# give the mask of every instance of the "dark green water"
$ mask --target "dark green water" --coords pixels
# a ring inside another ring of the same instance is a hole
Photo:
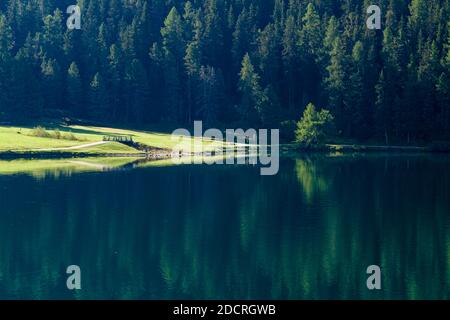
[[[23,174],[0,176],[0,299],[179,299],[449,299],[450,292],[450,158],[441,156],[405,156],[315,157],[282,160],[279,175],[272,177],[260,177],[258,168],[247,166],[192,166],[136,169],[112,172],[60,174],[37,178]],[[73,264],[80,265],[82,272],[82,290],[74,292],[66,288],[66,267]],[[369,291],[366,286],[366,267],[375,264],[382,268],[382,291]]]

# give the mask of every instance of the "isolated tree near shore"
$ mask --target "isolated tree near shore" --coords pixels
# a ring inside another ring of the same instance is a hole
[[[327,110],[322,109],[321,111],[317,111],[314,105],[311,102],[306,108],[303,115],[302,119],[297,123],[296,138],[296,142],[301,144],[308,145],[312,145],[322,143],[326,135],[326,129],[330,127],[333,122],[334,118],[331,113]]]

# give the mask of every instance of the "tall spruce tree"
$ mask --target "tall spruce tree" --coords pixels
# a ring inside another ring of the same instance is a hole
[[[67,72],[67,96],[65,100],[67,105],[68,110],[73,114],[78,116],[83,114],[83,106],[84,96],[83,92],[82,81],[78,67],[76,63],[72,62]]]
[[[260,78],[255,69],[251,61],[249,54],[246,54],[243,59],[242,63],[242,67],[240,72],[239,89],[242,95],[239,110],[243,120],[250,123],[259,123],[261,119],[261,115],[262,107],[266,101],[267,98],[260,85]]]

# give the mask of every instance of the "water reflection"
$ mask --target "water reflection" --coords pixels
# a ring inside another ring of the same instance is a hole
[[[282,161],[280,173],[273,177],[260,177],[258,168],[247,166],[191,166],[148,168],[101,173],[86,173],[69,176],[53,175],[38,179],[26,175],[0,176],[0,299],[20,298],[81,299],[161,299],[182,298],[205,299],[390,299],[449,299],[450,283],[450,160],[445,157],[368,156],[364,157],[336,157],[312,156]],[[367,291],[365,269],[373,263],[382,266],[382,292]],[[82,268],[82,290],[74,293],[67,290],[65,268],[73,263]]]

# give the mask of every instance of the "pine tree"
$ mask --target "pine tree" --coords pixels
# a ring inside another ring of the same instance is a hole
[[[127,122],[132,121],[130,122],[141,123],[145,120],[144,115],[146,114],[146,110],[150,107],[149,102],[149,95],[150,97],[149,88],[147,74],[145,73],[143,65],[138,59],[134,59],[126,72],[126,84],[127,100],[126,98],[127,109],[125,118]]]
[[[204,25],[203,32],[201,36],[201,51],[203,54],[203,63],[207,65],[216,66],[222,66],[222,60],[224,45],[224,38],[222,26],[223,24],[219,10],[218,1],[216,0],[205,0],[204,9]]]
[[[62,98],[63,94],[62,79],[61,68],[58,63],[56,59],[47,59],[42,62],[41,67],[41,74],[43,83],[43,88],[44,104],[46,109],[59,109],[63,106],[63,102]]]
[[[450,79],[447,73],[443,72],[439,78],[437,83],[436,88],[438,95],[438,104],[439,108],[438,115],[440,131],[441,136],[448,138],[450,137]]]
[[[118,119],[124,115],[123,109],[122,107],[124,103],[123,92],[124,87],[123,85],[124,79],[123,72],[123,57],[122,53],[120,49],[117,45],[113,44],[109,49],[108,64],[108,88],[110,93],[111,109],[110,107],[111,115],[111,119]]]
[[[281,124],[283,117],[283,113],[281,108],[280,101],[279,97],[276,91],[272,85],[268,85],[264,91],[264,96],[263,94],[264,99],[261,105],[260,109],[260,113],[261,121],[264,127],[269,128],[279,128]]]
[[[256,41],[255,35],[256,37],[255,22],[255,13],[253,8],[248,8],[244,7],[238,17],[233,35],[233,40],[232,49],[233,59],[235,63],[239,65],[239,63],[247,52],[252,52]]]
[[[281,38],[276,32],[276,27],[272,24],[268,24],[264,30],[260,33],[258,41],[258,56],[260,63],[260,68],[262,72],[263,83],[271,83],[273,79],[281,78],[282,74],[281,47]],[[281,83],[274,83],[272,88],[278,92],[282,91],[281,90]]]
[[[199,94],[198,105],[199,105],[198,114],[204,122],[208,125],[212,125],[216,124],[223,104],[223,95],[222,97],[223,89],[223,80],[221,81],[214,68],[209,66],[207,67],[202,66],[199,72],[199,86],[198,90]]]
[[[301,48],[304,56],[310,56],[315,57],[319,52],[322,41],[321,21],[319,16],[315,10],[313,4],[309,3],[307,7],[306,12],[302,20],[303,26],[299,33],[299,45]]]
[[[346,72],[347,60],[342,39],[338,36],[334,41],[331,53],[330,64],[327,68],[328,75],[325,79],[325,85],[328,95],[328,104],[331,112],[336,118],[336,125],[339,130],[345,129],[346,119],[348,116],[345,112],[343,101],[344,97],[346,78]]]
[[[409,17],[409,23],[408,21],[410,32],[412,33],[412,37],[417,34],[421,31],[425,31],[427,18],[427,12],[428,0],[412,0],[409,7],[409,10],[411,14]]]
[[[43,44],[42,49],[45,53],[45,57],[55,59],[61,56],[63,51],[64,38],[62,12],[57,8],[52,15],[49,15],[44,18],[43,35]]]
[[[436,85],[438,105],[439,110],[438,113],[438,118],[440,121],[441,135],[446,138],[450,138],[450,23],[448,23],[448,35],[447,42],[445,45],[445,50],[447,53],[442,60],[442,64],[443,70],[438,80]]]
[[[90,84],[89,99],[89,115],[91,119],[99,119],[102,117],[108,119],[108,94],[103,78],[100,73],[96,73]]]
[[[363,56],[364,50],[362,42],[358,41],[355,45],[352,51],[352,58],[349,71],[348,81],[346,81],[344,93],[344,104],[348,114],[349,114],[349,119],[347,125],[348,126],[346,130],[348,135],[362,139],[367,137],[368,131],[367,124],[368,126],[367,112],[364,110],[365,104],[363,85],[364,71],[364,63]]]
[[[185,59],[185,65],[187,77],[186,89],[187,95],[187,120],[189,123],[192,122],[193,116],[195,113],[195,101],[194,97],[196,93],[196,89],[200,71],[200,63],[201,58],[200,53],[199,42],[194,40],[187,46]]]
[[[11,27],[7,23],[6,17],[0,14],[0,117],[7,112],[7,107],[9,102],[10,102],[8,94],[8,88],[10,85],[10,79],[11,81],[10,72],[11,72],[10,68],[12,56],[11,55],[11,51],[14,47],[13,34]]]
[[[296,24],[294,16],[287,16],[283,37],[283,47],[282,56],[285,74],[286,74],[286,81],[285,86],[287,89],[287,96],[288,106],[291,110],[295,108],[298,97],[298,83],[299,65],[298,38],[298,27]]]
[[[7,92],[9,93],[9,105],[10,112],[14,117],[24,120],[31,118],[36,118],[42,115],[43,104],[42,97],[42,90],[39,80],[33,72],[33,61],[29,51],[26,50],[26,48],[22,48],[11,62],[12,71],[10,84]]]
[[[74,62],[72,62],[67,72],[67,96],[66,101],[68,110],[70,110],[72,114],[81,115],[83,106],[83,93],[82,82],[79,70],[77,64]]]
[[[321,76],[321,72],[320,68],[317,64],[320,60],[320,52],[323,41],[323,34],[321,28],[321,23],[319,15],[315,10],[314,6],[311,2],[307,7],[306,12],[302,19],[302,27],[299,32],[298,43],[299,49],[299,54],[302,60],[301,69],[301,81],[303,93],[301,99],[301,103],[303,106],[307,102],[316,100],[318,95],[317,93],[319,89],[320,84],[319,80]]]
[[[239,110],[243,120],[249,123],[254,124],[259,123],[261,119],[260,117],[261,109],[267,99],[267,98],[262,90],[259,82],[260,78],[256,72],[249,55],[246,53],[242,62],[242,66],[240,74],[239,89],[242,96]]]
[[[376,120],[376,126],[377,132],[380,138],[383,137],[386,145],[390,145],[391,116],[389,103],[386,100],[386,83],[383,71],[380,75],[379,80],[376,87],[377,98],[376,103],[376,110],[375,114]]]
[[[186,48],[183,36],[184,31],[181,17],[174,6],[165,20],[164,26],[161,30],[161,34],[163,39],[164,68],[165,88],[166,113],[169,120],[177,122],[181,122],[185,120],[183,116],[183,90],[182,86],[183,78],[183,62]]]
[[[423,135],[426,139],[431,140],[433,131],[433,127],[436,122],[435,116],[436,116],[435,108],[436,104],[436,93],[435,91],[438,79],[441,72],[438,53],[438,49],[436,43],[429,40],[426,45],[420,62],[418,71],[419,89],[419,93],[422,100],[422,111]]]

